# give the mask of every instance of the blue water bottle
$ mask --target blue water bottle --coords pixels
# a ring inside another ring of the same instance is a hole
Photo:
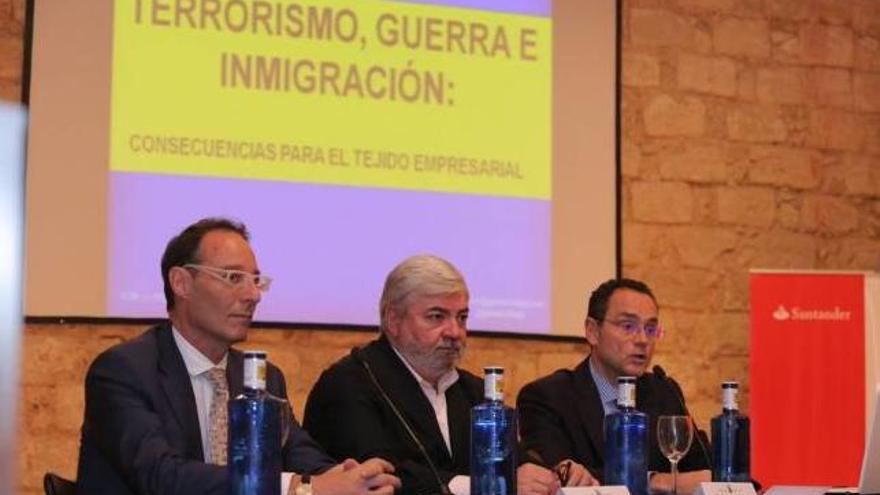
[[[711,420],[712,442],[714,454],[712,474],[713,481],[724,482],[750,482],[750,423],[749,418],[739,413],[737,400],[738,388],[738,381],[722,382],[722,413]]]
[[[228,406],[228,457],[229,493],[233,495],[280,495],[281,463],[281,408],[284,403],[266,392],[266,351],[244,351],[244,393],[230,400]]]
[[[517,491],[516,480],[517,459],[516,442],[516,419],[514,409],[503,404],[503,367],[484,367],[484,382],[485,402],[472,408],[471,421],[470,495],[515,495]]]
[[[606,485],[626,485],[631,495],[648,495],[647,486],[647,444],[648,420],[647,415],[635,410],[635,377],[618,377],[618,389],[617,412],[607,415],[604,422],[605,444],[605,454],[604,481]]]

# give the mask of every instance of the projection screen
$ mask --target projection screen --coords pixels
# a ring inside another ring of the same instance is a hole
[[[387,271],[408,255],[429,252],[449,259],[463,271],[471,291],[471,329],[488,331],[561,335],[581,335],[585,301],[592,287],[617,273],[616,152],[616,2],[612,0],[405,0],[334,0],[302,2],[279,0],[36,0],[35,5],[28,155],[27,315],[32,316],[161,317],[166,314],[158,261],[168,239],[192,221],[205,216],[229,216],[247,223],[261,270],[275,278],[256,315],[263,322],[342,325],[377,325],[379,293]]]

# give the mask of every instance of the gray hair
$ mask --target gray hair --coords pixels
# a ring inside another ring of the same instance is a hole
[[[421,254],[407,258],[396,266],[388,275],[385,282],[379,305],[380,315],[380,327],[383,331],[387,325],[388,312],[391,308],[399,312],[412,296],[430,296],[460,293],[468,294],[468,289],[463,277],[456,267],[448,261],[436,256],[427,254]]]

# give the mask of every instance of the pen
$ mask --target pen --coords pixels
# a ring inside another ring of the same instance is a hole
[[[555,472],[560,482],[560,486],[566,486],[568,482],[570,474],[571,464],[571,460],[566,460],[556,465]]]

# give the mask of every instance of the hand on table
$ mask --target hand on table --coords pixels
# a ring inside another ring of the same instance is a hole
[[[599,482],[583,465],[569,459],[566,459],[557,464],[555,470],[560,479],[562,486],[599,486]]]
[[[324,473],[313,477],[312,484],[314,495],[392,495],[395,490],[401,486],[399,478],[393,475],[394,467],[388,462],[379,458],[372,458],[360,463],[352,459],[348,459]]]
[[[518,495],[555,495],[560,486],[559,481],[555,473],[548,469],[532,463],[527,463],[520,466],[517,470],[517,489]]]

